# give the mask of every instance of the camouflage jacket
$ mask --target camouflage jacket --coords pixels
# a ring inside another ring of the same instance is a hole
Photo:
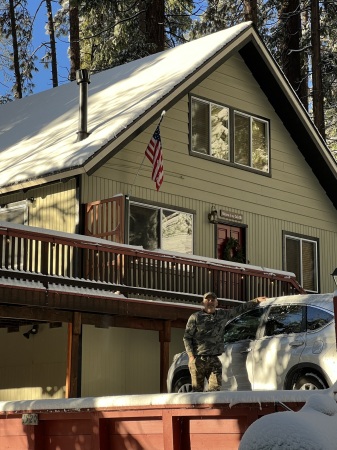
[[[187,353],[191,353],[195,356],[206,355],[222,355],[224,346],[224,329],[229,320],[247,310],[254,308],[258,303],[256,299],[241,304],[237,307],[226,310],[217,308],[214,314],[207,313],[203,310],[193,313],[188,320],[183,338],[184,345]]]

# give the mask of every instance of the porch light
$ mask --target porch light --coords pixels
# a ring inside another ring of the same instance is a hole
[[[28,339],[30,338],[30,335],[36,335],[38,332],[38,325],[36,324],[34,324],[31,329],[23,334],[24,337]]]
[[[212,204],[211,211],[208,215],[208,219],[210,223],[217,223],[218,221],[218,215],[217,211],[214,204],[213,206]]]
[[[331,275],[333,278],[336,285],[337,287],[337,268],[335,268],[335,269]]]

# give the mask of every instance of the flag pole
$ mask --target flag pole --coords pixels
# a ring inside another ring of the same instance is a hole
[[[135,184],[136,180],[137,179],[141,168],[144,162],[146,156],[144,153],[143,159],[139,167],[133,182],[131,188],[130,192],[130,196],[132,195],[132,191]],[[160,119],[156,128],[158,128],[160,125],[166,113],[166,112],[164,109],[161,114]]]

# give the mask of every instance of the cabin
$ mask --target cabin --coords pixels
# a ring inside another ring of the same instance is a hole
[[[217,292],[221,307],[230,307],[260,295],[272,296],[333,291],[333,281],[330,275],[336,266],[337,232],[336,162],[292,89],[251,23],[247,22],[148,57],[89,76],[85,70],[78,71],[77,81],[0,106],[0,257],[0,333],[2,344],[0,351],[0,401],[51,399],[165,392],[167,371],[174,354],[183,350],[182,337],[186,320],[199,307],[203,293],[210,290]],[[163,176],[161,185],[153,174],[156,168],[145,155],[150,142],[161,143]]]

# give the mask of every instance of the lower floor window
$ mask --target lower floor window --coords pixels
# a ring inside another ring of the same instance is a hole
[[[18,224],[24,224],[24,225],[28,224],[28,202],[25,200],[22,201],[14,202],[0,207],[0,221],[4,221],[13,223]]]
[[[305,290],[309,292],[318,292],[318,240],[292,235],[286,234],[284,235],[285,241],[285,270],[295,273],[298,281]]]
[[[132,202],[130,203],[129,238],[129,245],[138,245],[150,250],[159,249],[190,254],[193,254],[193,215],[185,212]]]

